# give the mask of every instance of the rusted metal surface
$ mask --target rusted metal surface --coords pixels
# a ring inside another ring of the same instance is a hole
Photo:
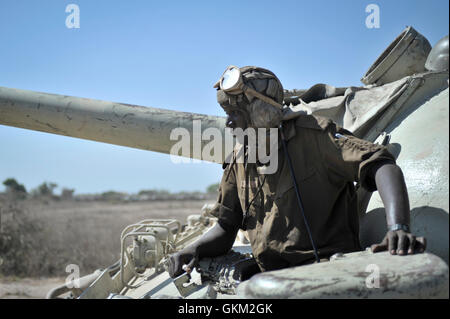
[[[0,87],[0,124],[96,141],[169,154],[172,147],[179,140],[170,140],[170,134],[174,128],[185,128],[189,133],[191,138],[189,154],[191,158],[201,159],[201,153],[193,151],[193,136],[196,141],[201,141],[200,149],[210,141],[203,140],[193,129],[194,120],[201,121],[201,131],[211,127],[217,128],[223,133],[225,126],[225,118],[212,116],[147,107],[90,99]]]
[[[333,261],[266,272],[254,276],[249,280],[240,284],[237,289],[237,295],[242,298],[284,298],[299,299],[332,298],[431,298],[448,298],[449,281],[447,265],[437,256],[427,253],[403,256],[393,256],[386,252],[373,254],[369,251],[345,254]]]

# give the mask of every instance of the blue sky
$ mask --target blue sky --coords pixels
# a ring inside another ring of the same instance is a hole
[[[0,4],[0,86],[83,97],[214,115],[224,115],[215,98],[215,90],[211,87],[228,65],[256,65],[270,69],[278,76],[285,88],[307,88],[317,83],[326,83],[338,86],[359,86],[361,77],[381,53],[408,24],[428,38],[432,46],[449,31],[448,1],[373,1],[352,0],[340,1],[222,1],[168,1],[42,0],[38,1],[2,0]],[[101,192],[113,189],[133,193],[142,189],[203,190],[210,184],[219,182],[222,170],[219,164],[173,164],[168,155],[9,127],[0,125],[0,181],[13,176],[30,190],[44,181],[56,182],[60,187],[74,187],[77,193]],[[380,7],[380,29],[367,29],[365,7],[373,3]],[[66,6],[73,3],[80,7],[80,29],[66,28]]]

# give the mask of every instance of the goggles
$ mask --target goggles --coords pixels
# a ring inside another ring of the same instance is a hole
[[[243,80],[243,76],[239,68],[235,66],[230,65],[225,71],[218,82],[214,86],[214,88],[220,89],[228,94],[233,95],[237,95],[245,93],[259,99],[280,109],[282,109],[283,105],[264,95],[251,88],[245,84]]]

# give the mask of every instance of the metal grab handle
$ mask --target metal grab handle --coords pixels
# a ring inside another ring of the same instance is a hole
[[[121,234],[121,246],[120,269],[120,278],[121,282],[125,287],[130,288],[137,288],[138,286],[129,285],[124,282],[124,268],[125,262],[124,258],[126,254],[129,262],[131,262],[131,257],[128,252],[125,248],[125,242],[126,238],[133,236],[145,235],[146,236],[151,236],[155,238],[155,242],[159,239],[153,234],[147,231],[142,231],[143,228],[147,227],[158,228],[162,228],[167,230],[167,237],[165,241],[165,247],[163,253],[164,257],[169,251],[169,247],[171,244],[169,240],[169,233],[172,232],[169,226],[172,224],[177,224],[177,232],[172,244],[175,245],[181,230],[181,224],[179,221],[172,219],[145,219],[137,223],[129,225],[125,227]],[[135,276],[140,277],[141,275],[136,272],[133,267],[133,272]],[[154,253],[156,258],[157,254],[158,246],[156,244]],[[166,224],[159,224],[164,223]]]
[[[131,256],[130,256],[128,252],[125,248],[125,240],[127,237],[140,235],[151,236],[155,238],[155,242],[157,240],[156,236],[147,232],[136,232],[132,231],[127,234],[122,238],[121,247],[121,265],[120,278],[121,282],[125,287],[130,288],[137,288],[141,285],[132,286],[134,285],[128,285],[128,284],[124,282],[124,256],[126,253],[128,261],[128,262],[132,262]],[[134,267],[132,267],[133,272],[136,277],[142,277],[145,275],[137,273]],[[155,245],[155,258],[157,255],[158,246],[156,245]]]

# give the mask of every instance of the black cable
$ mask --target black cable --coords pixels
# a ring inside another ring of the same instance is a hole
[[[247,153],[247,145],[245,142],[244,147],[245,147],[244,154],[244,160],[245,182],[245,210],[243,214],[243,217],[241,225],[241,229],[246,230],[247,226],[248,212],[255,199],[257,198],[263,187],[266,179],[265,175],[262,184],[258,176],[258,180],[260,184],[258,189],[256,193],[250,202],[249,201],[249,196],[248,192],[249,192],[248,186],[249,182],[249,173]]]
[[[293,167],[289,154],[284,134],[282,124],[280,124],[280,130],[282,142],[285,153],[288,163],[290,170],[291,175],[296,193],[298,202],[304,221],[310,240],[314,251],[314,253],[317,263],[321,263],[318,255],[317,249],[314,243],[309,225],[306,217],[301,199],[299,190],[297,184]]]
[[[254,201],[259,195],[264,185],[266,178],[266,176],[264,176],[262,184],[260,181],[260,185],[255,195],[249,204],[248,202],[243,216],[243,219],[241,227],[244,231],[245,230],[247,229],[247,225],[246,225],[248,217],[248,212],[250,207],[253,203]]]

